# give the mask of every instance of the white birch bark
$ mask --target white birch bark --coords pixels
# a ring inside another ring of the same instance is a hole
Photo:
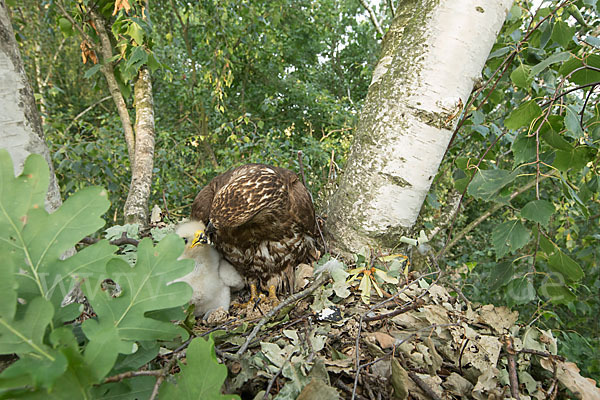
[[[458,119],[459,114],[479,76],[513,0],[404,0],[399,6],[391,26],[382,43],[382,55],[375,70],[359,120],[349,158],[338,189],[329,203],[327,229],[333,247],[342,254],[354,253],[366,245],[381,250],[395,247],[401,235],[406,234],[414,224],[446,149]]]
[[[144,65],[138,72],[138,77],[134,86],[134,105],[136,110],[135,133],[135,154],[133,158],[132,173],[132,178],[128,195],[124,209],[126,223],[138,223],[145,227],[148,222],[148,202],[152,179],[155,135],[152,86],[150,73]]]
[[[47,160],[50,170],[50,180],[45,207],[48,212],[55,210],[61,205],[61,198],[50,156],[49,150],[44,140],[40,116],[35,104],[33,93],[24,70],[18,47],[4,1],[0,0],[0,147],[7,149],[12,158],[16,176],[21,173],[26,158],[31,154],[40,154]]]

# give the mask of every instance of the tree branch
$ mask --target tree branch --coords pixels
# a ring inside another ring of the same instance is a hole
[[[117,108],[121,121],[125,136],[130,164],[133,170],[135,163],[135,137],[127,106],[119,87],[114,73],[112,57],[113,57],[112,46],[104,24],[104,20],[94,10],[90,10],[90,14],[95,25],[101,44],[101,51],[103,59],[103,64],[101,68],[108,85],[110,93]]]
[[[369,16],[376,30],[383,38],[384,34],[384,33],[371,6],[368,4],[366,0],[359,0],[362,6],[366,9],[369,14]]]
[[[247,338],[245,342],[236,353],[236,355],[241,356],[248,348],[250,344],[254,339],[262,327],[275,315],[282,309],[287,306],[307,296],[326,282],[329,278],[329,273],[324,271],[310,286],[305,289],[290,296],[268,312],[257,324]]]
[[[88,112],[92,110],[94,107],[109,99],[111,99],[111,96],[109,95],[97,101],[85,109],[72,119],[70,123],[64,130],[64,132],[67,132],[76,121]]]
[[[470,223],[449,242],[435,257],[435,259],[439,259],[441,257],[451,248],[455,245],[468,233],[488,218],[497,211],[507,205],[500,203],[496,203],[487,211],[476,219]],[[510,196],[510,200],[512,200],[519,195],[536,185],[536,180],[533,180],[520,188],[514,192]],[[548,178],[548,176],[545,176],[540,179],[540,181],[544,180]]]

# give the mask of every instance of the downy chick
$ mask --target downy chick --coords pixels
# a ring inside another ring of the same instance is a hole
[[[241,289],[244,284],[243,278],[237,272],[230,263],[226,261],[216,249],[210,245],[204,231],[205,227],[203,223],[198,221],[192,221],[179,224],[176,229],[176,233],[185,240],[185,249],[180,259],[191,259],[195,261],[194,270],[185,276],[172,282],[186,282],[193,288],[193,294],[190,302],[195,305],[194,315],[207,318],[210,313],[220,307],[227,311],[230,304],[230,287]]]

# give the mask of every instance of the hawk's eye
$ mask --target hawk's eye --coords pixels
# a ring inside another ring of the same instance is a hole
[[[188,239],[187,238],[183,238],[184,243],[187,245],[188,241]]]

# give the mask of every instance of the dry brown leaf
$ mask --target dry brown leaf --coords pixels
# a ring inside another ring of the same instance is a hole
[[[112,15],[115,16],[118,12],[119,11],[124,8],[127,14],[131,9],[131,7],[128,1],[129,0],[116,0],[114,10]]]
[[[561,384],[570,390],[579,400],[600,400],[600,388],[596,387],[596,382],[592,379],[581,376],[579,372],[580,370],[577,365],[571,362],[566,362],[555,360],[556,364],[556,376]],[[539,361],[542,367],[549,371],[554,371],[553,362],[547,358],[543,358]]]
[[[85,40],[83,40],[80,45],[81,52],[82,58],[83,63],[86,64],[88,59],[92,61],[95,64],[99,63],[96,54],[92,48],[92,46]]]
[[[396,341],[396,339],[388,334],[383,332],[373,332],[366,336],[373,341],[377,341],[377,342],[382,349],[385,349],[393,347]]]
[[[304,263],[299,265],[296,269],[295,276],[295,291],[299,291],[303,289],[307,286],[310,280],[308,279],[313,276],[314,270],[312,266]]]

